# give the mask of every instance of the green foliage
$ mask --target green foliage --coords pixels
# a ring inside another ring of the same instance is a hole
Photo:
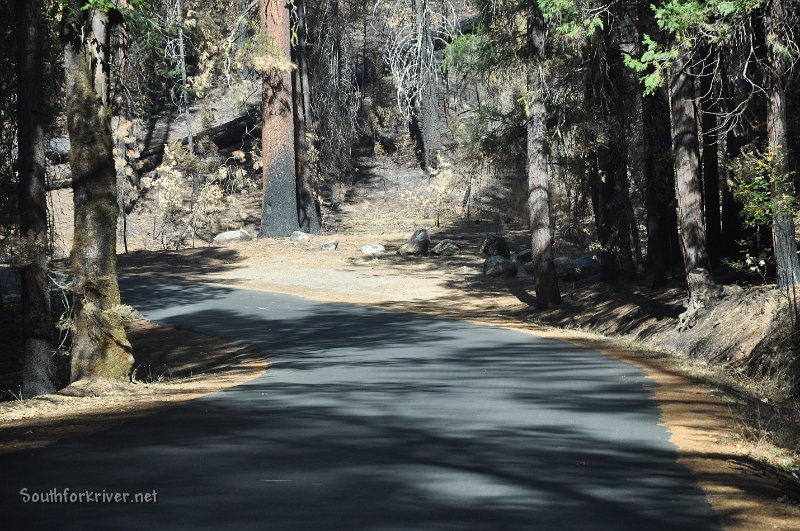
[[[570,39],[580,39],[590,37],[598,30],[603,30],[605,26],[603,19],[595,12],[586,11],[584,5],[580,5],[576,0],[539,0],[538,5],[546,21],[552,24],[557,32]]]
[[[662,84],[664,80],[664,72],[671,66],[673,61],[678,57],[678,48],[666,49],[651,39],[646,33],[643,37],[643,45],[644,51],[639,59],[625,53],[624,59],[625,65],[640,74],[640,79],[644,86],[644,94],[647,95],[653,94]]]
[[[798,199],[790,193],[776,194],[772,193],[772,186],[777,183],[776,189],[793,189],[792,182],[792,172],[781,171],[785,166],[782,159],[785,155],[777,153],[772,148],[761,154],[754,146],[748,146],[741,155],[732,161],[731,166],[734,176],[734,181],[732,189],[734,196],[742,202],[744,221],[747,226],[752,227],[770,226],[777,213],[795,212],[798,207]]]
[[[666,0],[651,6],[658,27],[665,37],[664,42],[657,42],[649,35],[643,35],[641,57],[626,56],[625,65],[639,73],[646,94],[652,94],[664,81],[668,69],[672,67],[681,50],[694,50],[702,44],[722,46],[730,45],[735,36],[735,31],[755,10],[760,8],[765,4],[764,0]]]
[[[723,258],[722,262],[734,270],[739,272],[758,275],[761,279],[763,284],[767,285],[767,264],[773,260],[772,250],[768,248],[766,249],[759,249],[758,254],[754,256],[745,251],[743,259],[739,261]],[[744,249],[748,248],[750,244],[747,240],[740,240],[736,242],[740,247]]]

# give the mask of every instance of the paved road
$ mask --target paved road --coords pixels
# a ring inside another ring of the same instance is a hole
[[[313,302],[289,296],[211,286],[180,286],[140,281],[124,290],[124,298],[152,319],[237,340],[270,357],[271,369],[251,383],[146,418],[132,421],[89,439],[0,458],[0,527],[7,529],[72,529],[465,530],[524,529],[558,530],[663,530],[718,529],[717,519],[686,469],[678,465],[641,371],[592,351],[507,330],[342,305]],[[32,493],[66,488],[76,491],[158,492],[157,505],[93,504],[22,504],[20,488]]]

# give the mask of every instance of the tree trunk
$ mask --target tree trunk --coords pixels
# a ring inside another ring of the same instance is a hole
[[[671,124],[673,152],[676,181],[676,194],[678,202],[680,231],[685,269],[689,286],[689,305],[686,312],[681,316],[679,328],[684,329],[693,325],[695,317],[699,312],[713,304],[713,295],[717,290],[711,276],[711,268],[707,250],[699,162],[699,143],[694,96],[693,80],[687,71],[689,60],[688,54],[682,51],[676,61],[670,80]]]
[[[646,187],[645,196],[647,223],[647,257],[653,277],[652,287],[656,288],[667,286],[667,270],[673,261],[670,243],[677,230],[675,219],[675,186],[673,170],[673,164],[670,147],[671,139],[669,123],[669,106],[663,89],[659,89],[652,95],[642,98],[645,142],[644,165]]]
[[[17,59],[17,114],[20,234],[28,242],[24,250],[26,261],[21,273],[21,296],[22,328],[24,347],[22,393],[25,398],[53,392],[53,338],[48,271],[48,249],[47,203],[45,177],[45,146],[43,128],[42,53],[41,18],[43,9],[41,0],[16,0]]]
[[[528,17],[529,58],[527,76],[528,103],[527,130],[528,181],[529,191],[528,201],[530,217],[532,260],[534,264],[536,303],[539,309],[562,303],[554,265],[553,241],[550,223],[550,200],[547,161],[547,145],[545,91],[542,68],[544,62],[546,30],[545,22],[536,0],[529,0]]]
[[[428,172],[431,168],[435,168],[438,162],[438,154],[441,148],[440,135],[441,135],[438,112],[438,80],[436,72],[437,68],[433,42],[431,38],[430,21],[428,0],[414,0],[416,29],[419,46],[418,52],[419,84],[417,99],[417,106],[418,122],[422,146],[421,160],[424,171]]]
[[[702,169],[704,193],[704,206],[708,252],[712,267],[718,266],[721,259],[722,239],[720,201],[720,179],[717,134],[717,115],[719,110],[713,92],[711,74],[705,73],[701,76],[702,134],[703,141],[702,164]]]
[[[293,59],[297,67],[294,72],[292,82],[293,111],[294,117],[294,140],[296,175],[298,222],[301,230],[316,234],[320,232],[320,221],[315,200],[311,179],[308,157],[307,132],[307,122],[310,118],[308,114],[304,95],[308,94],[308,82],[305,67],[305,36],[304,3],[300,2],[297,9],[299,14],[298,31],[298,43],[293,48]]]
[[[70,164],[73,180],[74,204],[74,242],[70,257],[76,294],[70,381],[96,377],[127,379],[133,362],[131,348],[119,315],[120,299],[116,271],[116,233],[118,210],[116,195],[116,175],[112,151],[113,141],[109,116],[109,67],[110,15],[96,10],[80,11],[82,1],[71,0],[73,18],[66,21],[64,30],[65,46],[64,63],[66,75],[66,112],[71,148]]]
[[[292,94],[292,74],[287,70],[274,68],[269,72],[263,74],[262,89],[262,110],[263,118],[262,141],[263,171],[263,205],[260,237],[284,237],[299,229],[297,205],[297,190],[295,160],[294,108]],[[260,6],[262,31],[266,34],[283,60],[287,61],[291,58],[289,6],[280,2],[261,0]]]
[[[692,78],[683,68],[673,73],[670,88],[672,141],[681,234],[685,268],[687,273],[699,268],[710,271],[710,264],[708,259],[700,177],[698,133],[694,103],[694,90]],[[687,64],[687,57],[682,56],[682,63]]]
[[[767,74],[768,99],[767,104],[767,128],[770,150],[774,152],[774,173],[771,185],[772,200],[776,205],[772,226],[774,248],[779,288],[786,290],[793,286],[800,284],[800,260],[798,260],[793,213],[790,199],[794,194],[792,184],[788,177],[786,117],[786,97],[783,79],[787,67],[786,59],[770,47],[769,59],[770,63],[770,70]],[[786,16],[782,0],[772,0],[765,22],[768,34],[778,42],[785,40],[785,33],[782,27]]]

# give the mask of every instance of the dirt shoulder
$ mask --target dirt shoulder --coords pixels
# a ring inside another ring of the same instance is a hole
[[[465,320],[509,328],[568,341],[595,350],[642,368],[654,383],[651,390],[678,451],[680,461],[691,470],[728,530],[800,529],[798,504],[800,497],[794,479],[779,468],[770,466],[764,455],[776,449],[739,437],[742,429],[732,398],[658,353],[649,352],[640,344],[631,346],[597,335],[545,326],[530,310],[532,279],[524,276],[508,281],[486,279],[481,273],[482,260],[477,251],[486,228],[478,226],[446,231],[431,230],[434,241],[448,236],[462,244],[462,253],[452,257],[401,258],[392,252],[409,237],[404,233],[326,235],[313,237],[309,243],[296,244],[284,239],[260,240],[177,252],[135,253],[120,257],[121,273],[131,276],[153,276],[293,294],[320,301],[349,303]],[[677,288],[652,296],[639,292],[625,302],[598,308],[599,318],[621,329],[627,325],[642,331],[648,325],[642,315],[632,320],[644,301],[655,310],[648,314],[661,326],[668,327],[680,309],[681,290]],[[604,293],[591,293],[589,286],[575,284],[562,286],[568,306],[557,311],[574,319],[563,321],[568,325],[587,321],[592,295],[599,303]],[[360,253],[360,247],[368,243],[383,243],[390,251],[380,258],[367,258]],[[321,251],[318,245],[333,238],[339,241],[338,251]],[[511,235],[524,242],[525,234]]]
[[[203,334],[161,326],[145,321],[137,321],[129,326],[128,335],[134,348],[135,364],[134,383],[85,382],[78,386],[72,386],[56,393],[27,400],[0,403],[0,454],[45,446],[69,438],[86,435],[107,429],[120,423],[161,410],[230,387],[245,383],[263,374],[267,367],[266,359],[239,345]]]

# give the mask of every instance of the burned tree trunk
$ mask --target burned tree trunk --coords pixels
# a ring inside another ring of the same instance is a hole
[[[111,24],[122,19],[119,13],[94,10],[81,11],[82,1],[72,0],[70,4],[72,15],[64,22],[64,63],[66,75],[66,112],[71,148],[70,164],[73,180],[74,204],[74,243],[70,256],[75,288],[75,308],[70,381],[97,377],[126,380],[132,366],[131,346],[127,338],[120,315],[120,298],[116,270],[116,233],[118,210],[116,187],[116,174],[112,151],[113,141],[110,121],[109,98],[109,51]]]
[[[288,65],[291,55],[289,6],[283,3],[261,0],[260,11],[262,30],[271,43],[271,47],[279,53],[278,65],[262,73],[262,110],[263,118],[262,141],[263,171],[263,204],[260,237],[278,237],[287,236],[298,229],[297,192],[295,157],[294,104],[292,94],[292,74]]]
[[[27,398],[51,392],[55,389],[52,382],[52,358],[54,353],[48,271],[48,248],[47,203],[45,177],[45,151],[43,127],[42,54],[41,17],[43,6],[40,0],[16,0],[17,57],[17,104],[19,193],[20,233],[25,241],[24,252],[25,263],[21,273],[21,295],[22,327],[24,347],[22,394]]]

